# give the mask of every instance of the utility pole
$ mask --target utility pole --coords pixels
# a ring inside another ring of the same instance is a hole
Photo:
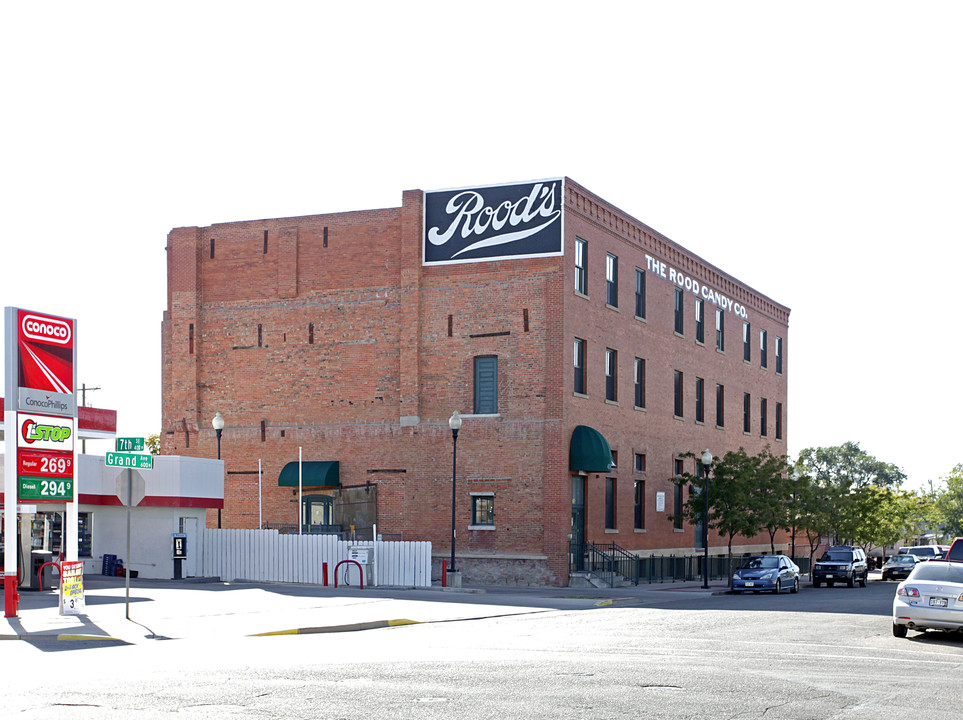
[[[101,387],[87,388],[85,384],[82,384],[81,389],[81,406],[86,407],[86,391],[95,391],[101,389]],[[85,441],[83,438],[81,441],[81,453],[85,455],[86,451]]]

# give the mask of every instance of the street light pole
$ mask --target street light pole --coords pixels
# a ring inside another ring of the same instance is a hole
[[[457,439],[459,430],[463,421],[456,410],[449,419],[449,425],[452,433],[453,449],[452,480],[452,498],[451,507],[452,511],[451,520],[451,551],[449,572],[455,573],[456,516],[456,486],[457,464]]]
[[[217,444],[217,459],[221,460],[221,442],[222,432],[225,425],[224,419],[219,411],[218,411],[212,421],[212,426],[216,432]],[[218,511],[218,518],[217,527],[221,529],[221,509],[219,506]],[[222,506],[223,504],[223,496],[222,498]]]
[[[705,512],[703,522],[703,537],[704,553],[703,576],[703,589],[709,589],[709,561],[708,538],[709,512],[709,470],[712,460],[712,454],[707,448],[703,453],[701,459],[704,471],[705,482],[703,491],[705,506]]]

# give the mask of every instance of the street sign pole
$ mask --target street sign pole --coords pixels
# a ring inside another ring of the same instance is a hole
[[[127,479],[128,483],[127,492],[127,517],[126,519],[127,523],[126,532],[127,530],[126,547],[125,570],[126,606],[126,619],[130,621],[130,570],[131,558],[130,554],[131,518],[132,486],[132,482],[133,469],[127,468]]]

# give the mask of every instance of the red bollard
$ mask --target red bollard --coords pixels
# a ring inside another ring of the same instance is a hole
[[[441,579],[443,588],[447,586],[447,560],[442,560],[442,577]]]
[[[322,563],[322,568],[323,586],[326,587],[328,586],[328,564],[325,562]]]

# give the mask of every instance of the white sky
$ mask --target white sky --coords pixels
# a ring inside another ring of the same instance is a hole
[[[850,442],[906,471],[911,488],[945,476],[961,461],[960,297],[963,142],[963,4],[956,2],[739,2],[547,2],[425,3],[328,3],[172,2],[5,3],[0,13],[0,232],[3,238],[0,304],[78,318],[78,383],[101,388],[88,394],[88,405],[117,409],[120,435],[146,435],[160,430],[160,325],[166,305],[166,235],[172,227],[398,206],[402,191],[489,184],[565,175],[790,309],[788,450]]]

